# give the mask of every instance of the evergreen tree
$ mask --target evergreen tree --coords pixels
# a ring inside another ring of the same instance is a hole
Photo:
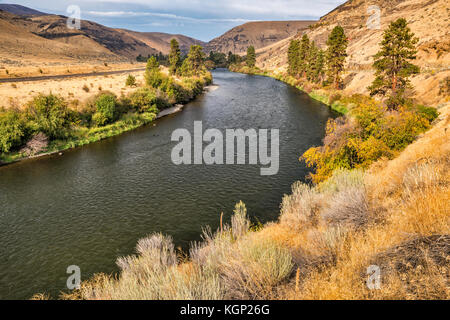
[[[227,59],[227,62],[229,65],[233,63],[233,53],[230,51],[229,51]]]
[[[389,94],[387,103],[390,108],[395,108],[399,105],[405,102],[404,94],[406,89],[410,86],[410,82],[409,77],[420,72],[419,67],[408,61],[416,59],[417,50],[415,46],[419,38],[415,38],[409,27],[407,22],[403,17],[390,24],[387,30],[385,30],[382,42],[380,43],[381,49],[374,57],[375,60],[373,65],[376,71],[376,77],[369,89],[372,96],[376,95],[385,96]]]
[[[290,75],[295,77],[298,76],[299,70],[299,58],[300,42],[297,40],[292,40],[289,47],[288,52],[288,62],[289,68],[288,66],[288,71]]]
[[[161,85],[162,81],[162,76],[159,69],[159,63],[156,57],[152,55],[148,60],[145,73],[145,79],[147,84],[155,88],[157,88]]]
[[[179,44],[177,40],[176,39],[172,39],[170,43],[171,48],[169,56],[169,66],[170,64],[169,70],[172,75],[177,73],[177,72],[181,65],[181,52],[179,48]]]
[[[327,41],[327,45],[328,47],[326,53],[327,67],[328,65],[327,71],[329,80],[335,84],[336,89],[340,89],[339,88],[341,81],[340,75],[344,69],[345,60],[347,56],[346,52],[348,44],[348,40],[345,34],[344,29],[340,26],[336,26],[332,31]]]
[[[325,71],[325,53],[323,50],[319,49],[316,62],[316,72],[315,76],[316,82],[322,83],[324,79]]]
[[[185,73],[185,75],[199,75],[204,68],[204,61],[205,55],[203,52],[203,48],[199,45],[191,45],[190,50],[186,60],[184,61],[182,69],[183,69],[183,73]]]
[[[308,68],[309,58],[310,42],[308,36],[304,34],[301,40],[300,45],[298,61],[298,66],[300,75],[305,78],[306,76],[307,70]]]
[[[248,67],[253,68],[255,67],[256,63],[256,56],[255,49],[253,46],[249,46],[247,50],[247,54],[246,63]]]
[[[307,69],[306,74],[307,80],[315,82],[317,81],[317,70],[318,64],[317,66],[319,52],[319,48],[316,46],[314,41],[312,41],[309,47],[308,60]]]

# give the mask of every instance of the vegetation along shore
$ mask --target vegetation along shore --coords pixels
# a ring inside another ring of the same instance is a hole
[[[129,131],[154,121],[162,110],[166,110],[178,104],[185,104],[203,92],[204,87],[212,83],[212,75],[205,67],[203,54],[201,46],[192,45],[187,57],[182,57],[178,42],[174,39],[171,44],[170,63],[169,68],[161,66],[156,56],[149,57],[144,75],[145,83],[140,85],[136,82],[136,77],[130,74],[124,85],[133,89],[129,94],[119,96],[112,92],[99,88],[99,92],[93,95],[82,104],[78,102],[69,104],[62,96],[51,94],[46,95],[40,94],[24,105],[0,109],[0,164],[5,164],[28,158],[56,153],[64,150],[81,146]],[[91,88],[85,84],[82,90],[89,92]]]

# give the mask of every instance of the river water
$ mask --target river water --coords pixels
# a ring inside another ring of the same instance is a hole
[[[68,265],[80,266],[82,279],[88,279],[93,273],[118,271],[115,262],[117,257],[134,253],[134,247],[139,239],[153,232],[161,232],[172,236],[176,245],[186,249],[191,241],[199,240],[202,227],[209,225],[214,229],[218,228],[220,213],[224,211],[224,221],[228,221],[235,204],[241,200],[246,203],[250,217],[255,221],[265,222],[277,219],[282,196],[290,192],[290,185],[297,180],[304,180],[309,170],[297,158],[310,147],[321,143],[327,119],[333,116],[329,108],[294,88],[270,78],[233,73],[223,70],[213,71],[214,82],[220,88],[200,96],[180,113],[163,118],[150,125],[113,138],[69,151],[63,155],[25,161],[0,168],[0,299],[28,299],[35,293],[49,293],[55,298],[66,285]],[[194,121],[202,121],[204,129],[215,128],[223,131],[229,128],[280,129],[280,166],[278,174],[271,176],[260,176],[260,165],[173,165],[170,152],[177,143],[171,141],[172,131],[183,127],[193,133]]]

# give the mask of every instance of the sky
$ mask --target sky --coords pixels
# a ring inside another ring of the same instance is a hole
[[[177,34],[183,34],[200,40],[207,41],[219,36],[235,26],[251,21],[272,20],[316,20],[344,2],[345,0],[198,0],[59,0],[40,0],[28,1],[0,0],[0,3],[18,4],[48,13],[59,14],[68,16],[67,8],[72,5],[80,6],[81,13],[81,19],[93,21],[114,28],[124,28],[137,31],[148,32],[163,32]]]

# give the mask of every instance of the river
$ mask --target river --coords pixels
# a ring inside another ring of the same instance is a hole
[[[165,117],[148,126],[96,143],[65,152],[62,156],[56,155],[0,167],[0,299],[28,299],[35,293],[48,293],[55,297],[65,288],[67,277],[66,270],[69,265],[80,266],[82,279],[88,279],[93,273],[118,271],[115,262],[117,257],[134,253],[134,247],[139,239],[153,232],[161,232],[172,236],[176,245],[186,249],[191,241],[199,240],[202,227],[209,225],[214,229],[218,227],[220,214],[224,211],[224,221],[228,221],[235,204],[241,200],[246,203],[250,217],[255,221],[265,222],[277,219],[282,196],[289,193],[292,182],[303,180],[309,171],[297,158],[310,147],[321,143],[327,119],[333,116],[329,108],[294,88],[271,78],[233,73],[223,70],[217,70],[212,73],[218,89],[204,94],[186,106],[182,112]],[[171,141],[172,131],[183,127],[193,133],[194,121],[202,121],[203,129],[214,128],[222,131],[228,128],[280,129],[280,165],[278,175],[260,176],[260,165],[174,165],[171,160],[171,150],[177,143]]]

